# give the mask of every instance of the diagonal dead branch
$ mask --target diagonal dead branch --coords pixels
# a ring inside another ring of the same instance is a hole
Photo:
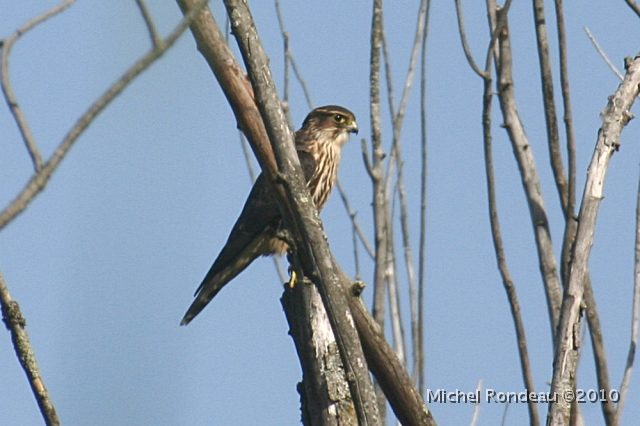
[[[620,133],[631,117],[629,110],[638,94],[640,85],[640,55],[632,60],[628,60],[627,74],[601,114],[603,124],[599,131],[595,149],[589,168],[581,205],[568,285],[564,293],[555,345],[552,388],[551,392],[556,395],[562,395],[567,391],[573,389],[576,370],[577,355],[580,345],[578,333],[584,292],[584,285],[588,272],[588,264],[593,238],[598,209],[603,196],[604,181],[611,157],[620,145]],[[557,426],[568,424],[571,418],[571,405],[561,398],[556,402],[552,402],[549,407],[548,425]]]
[[[3,277],[0,272],[0,300],[2,308],[2,318],[6,328],[10,331],[15,351],[19,361],[28,378],[29,384],[36,400],[39,408],[47,426],[58,426],[60,423],[56,411],[49,394],[44,384],[37,361],[26,331],[26,321],[23,317],[18,304],[12,299]]]
[[[640,8],[634,0],[625,0],[625,1],[630,8],[640,17]]]
[[[621,80],[623,80],[623,76],[617,69],[614,64],[610,61],[608,57],[588,28],[589,27],[584,27],[585,32],[596,49],[605,62],[614,73]]]

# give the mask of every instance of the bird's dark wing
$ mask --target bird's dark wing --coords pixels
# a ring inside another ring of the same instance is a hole
[[[262,173],[256,181],[241,213],[233,228],[225,245],[197,290],[195,295],[196,299],[189,308],[182,321],[182,325],[189,323],[211,300],[227,283],[245,269],[258,256],[271,254],[283,250],[283,244],[274,241],[274,237],[280,225],[281,219],[281,214],[266,177]]]
[[[316,162],[312,154],[303,146],[297,146],[297,153],[304,173],[305,181],[308,182],[310,181],[316,167]]]

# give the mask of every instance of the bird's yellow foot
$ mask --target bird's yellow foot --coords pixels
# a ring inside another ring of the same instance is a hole
[[[293,289],[295,287],[297,280],[297,274],[294,269],[290,270],[290,280],[285,284],[291,289]]]

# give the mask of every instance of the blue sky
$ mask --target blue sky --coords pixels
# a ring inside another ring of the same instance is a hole
[[[218,85],[187,32],[170,51],[140,77],[86,130],[36,202],[0,233],[0,270],[28,322],[28,332],[63,425],[211,425],[297,424],[299,414],[295,385],[302,375],[280,303],[281,288],[270,260],[258,260],[221,293],[189,327],[178,326],[196,288],[227,237],[251,187],[234,119]],[[482,81],[469,69],[459,44],[453,2],[433,1],[428,46],[428,215],[425,306],[426,382],[428,389],[473,391],[481,378],[485,387],[506,393],[523,389],[511,317],[493,253],[488,220],[480,123]],[[87,106],[150,47],[146,29],[133,1],[100,2],[84,0],[24,36],[12,50],[10,74],[16,94],[43,155],[48,157]],[[370,2],[298,2],[283,0],[281,4],[294,55],[310,89],[315,105],[340,104],[355,112],[361,133],[344,147],[340,178],[363,228],[372,235],[371,186],[362,162],[359,137],[370,138],[368,101]],[[590,268],[607,346],[612,386],[619,386],[629,346],[636,194],[638,183],[638,124],[633,120],[623,133],[621,150],[612,159],[598,221]],[[620,70],[625,56],[635,56],[640,22],[623,2],[585,2],[565,1],[572,99],[578,152],[578,197],[600,125],[599,114],[619,82],[590,44],[583,27],[588,27]],[[502,129],[497,102],[494,107],[494,147],[500,216],[507,257],[524,317],[536,391],[545,391],[552,372],[552,349],[544,298],[527,207],[511,148]],[[559,254],[563,223],[546,151],[531,3],[515,1],[510,11],[517,104],[538,164],[555,246]],[[0,348],[0,424],[42,424],[39,414],[6,333]],[[0,203],[4,208],[23,186],[33,169],[7,108],[0,109]],[[416,19],[418,2],[387,3],[385,22],[391,53],[396,100],[404,81]],[[418,92],[413,92],[403,131],[405,170],[415,257],[419,222],[419,139]],[[332,196],[321,215],[333,251],[348,273],[354,273],[350,226],[338,196]],[[282,45],[273,2],[252,2],[251,6],[280,91],[283,77]],[[469,44],[477,60],[484,57],[487,40],[486,16],[481,2],[464,1]],[[2,38],[55,2],[3,3]],[[430,407],[440,425],[469,424],[474,405],[431,403]],[[167,35],[181,16],[175,2],[148,2],[160,33]],[[633,425],[640,416],[640,379],[634,373],[622,424]],[[589,338],[585,338],[578,387],[596,388]],[[502,404],[482,404],[479,425],[498,425],[506,407]],[[291,101],[293,122],[299,127],[308,110],[300,89],[293,84]],[[527,416],[524,403],[508,407],[507,425],[523,424]],[[603,424],[600,406],[588,403],[581,405],[587,424]],[[220,2],[210,5],[220,25],[225,19]],[[385,146],[390,143],[389,120],[383,116]],[[364,280],[371,283],[372,265],[364,262]],[[548,23],[553,23],[553,4],[547,1]],[[554,65],[558,63],[555,44],[552,48]],[[363,295],[369,304],[372,287]],[[547,406],[538,407],[543,419]]]

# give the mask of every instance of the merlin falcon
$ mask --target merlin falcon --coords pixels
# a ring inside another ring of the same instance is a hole
[[[275,196],[266,177],[262,172],[254,184],[242,210],[223,248],[195,293],[195,298],[180,324],[185,325],[198,315],[220,290],[258,257],[286,253],[287,244],[277,236],[282,223],[282,217]],[[336,180],[342,147],[347,142],[350,133],[358,133],[358,128],[354,113],[340,106],[331,105],[317,108],[310,112],[303,122],[302,128],[295,133],[296,150],[304,173],[308,188],[316,207],[320,211],[326,202]]]

